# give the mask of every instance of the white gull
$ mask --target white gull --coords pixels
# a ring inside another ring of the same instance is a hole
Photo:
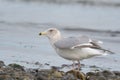
[[[58,55],[65,59],[73,61],[73,66],[75,66],[74,60],[75,61],[79,62],[78,63],[78,70],[80,67],[80,60],[86,59],[89,58],[96,56],[98,56],[106,54],[106,51],[109,52],[111,51],[102,48],[99,44],[100,42],[101,44],[101,41],[93,40],[86,36],[82,35],[83,36],[73,37],[69,37],[65,38],[61,36],[61,34],[59,30],[55,28],[50,28],[48,29],[43,32],[39,33],[39,35],[43,35],[47,36],[50,41],[51,44],[54,49],[55,49],[56,53],[58,53]]]

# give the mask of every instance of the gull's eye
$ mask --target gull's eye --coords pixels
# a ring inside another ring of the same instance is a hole
[[[53,32],[53,30],[50,30],[50,32]]]

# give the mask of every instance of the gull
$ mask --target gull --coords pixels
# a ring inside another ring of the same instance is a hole
[[[107,51],[108,52],[112,53],[111,51],[104,49],[100,46],[100,43],[103,43],[100,41],[91,39],[88,37],[84,35],[83,35],[76,37],[75,36],[71,37],[63,37],[58,29],[54,28],[50,28],[44,31],[39,33],[39,35],[44,35],[49,38],[50,43],[55,50],[58,55],[65,59],[73,61],[73,69],[75,65],[75,61],[79,62],[78,63],[78,69],[80,69],[80,60],[86,59],[96,56],[105,55]]]

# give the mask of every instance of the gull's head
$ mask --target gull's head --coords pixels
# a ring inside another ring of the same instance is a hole
[[[60,39],[61,37],[60,31],[58,29],[54,28],[50,28],[44,31],[45,32],[40,32],[39,35],[44,35],[48,37],[50,39]]]

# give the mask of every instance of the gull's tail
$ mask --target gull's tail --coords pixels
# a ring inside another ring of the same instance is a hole
[[[109,54],[107,53],[111,54],[115,54],[115,52],[113,52],[107,49],[103,49],[99,44],[100,44],[104,43],[101,41],[93,40],[92,39],[90,43],[94,46],[91,46],[91,48],[92,48],[104,51],[104,53],[106,53]]]
[[[104,49],[99,46],[100,47],[95,46],[91,46],[91,48],[100,50],[104,51],[104,53],[110,54],[114,54],[116,53],[109,50],[105,49]]]

